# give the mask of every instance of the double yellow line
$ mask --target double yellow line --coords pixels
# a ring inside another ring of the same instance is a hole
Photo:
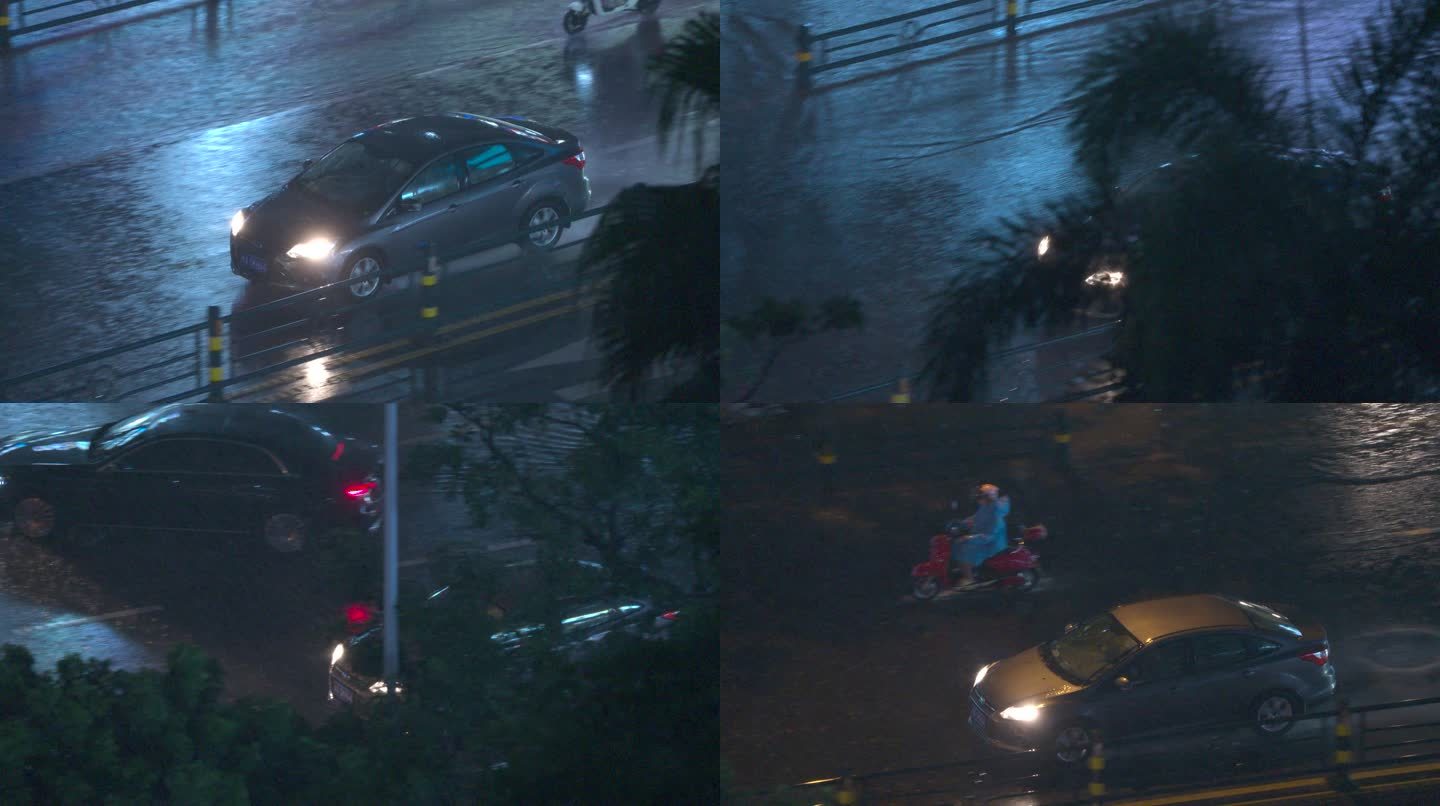
[[[1341,794],[1334,791],[1330,779],[1323,775],[1311,775],[1288,780],[1203,790],[1158,797],[1114,800],[1115,806],[1174,806],[1222,801],[1232,806],[1244,804],[1279,803],[1290,801],[1314,801],[1318,798],[1328,796],[1339,798]],[[1349,771],[1349,777],[1361,791],[1423,786],[1440,790],[1440,761]],[[1424,777],[1398,781],[1386,780],[1402,776],[1412,776],[1428,772]],[[1256,799],[1240,801],[1235,798],[1260,796]],[[1440,792],[1432,802],[1440,803]],[[1308,790],[1304,792],[1293,792],[1300,789]]]
[[[365,365],[352,374],[345,376],[345,380],[356,380],[380,373],[423,357],[439,353],[504,333],[577,312],[596,304],[599,285],[590,285],[547,294],[441,326],[435,332],[438,337],[469,330],[479,325],[532,309],[553,305],[530,315],[504,322],[429,346],[414,349]],[[332,362],[328,370],[338,375],[343,367],[406,345],[409,339],[402,338],[357,351],[340,353],[319,360]],[[274,378],[256,384],[235,389],[231,394],[234,398],[250,397],[297,382],[289,372],[299,367],[293,367],[288,370],[279,371]]]

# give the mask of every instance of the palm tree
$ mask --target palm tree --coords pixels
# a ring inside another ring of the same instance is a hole
[[[585,243],[580,258],[581,281],[603,283],[592,327],[605,357],[604,380],[639,395],[644,381],[660,366],[674,361],[691,365],[694,374],[668,395],[671,400],[716,401],[719,394],[720,358],[718,165],[711,165],[695,183],[669,187],[634,185],[620,192],[599,219],[594,235]],[[712,13],[702,13],[693,19],[648,62],[653,87],[659,102],[658,128],[662,146],[689,117],[699,167],[706,123],[718,113],[720,96],[719,17]]]
[[[1403,400],[1440,397],[1440,265],[1436,219],[1440,190],[1440,65],[1424,56],[1440,39],[1440,0],[1418,0],[1393,7],[1383,21],[1371,25],[1335,79],[1337,103],[1325,111],[1287,104],[1285,94],[1267,90],[1267,71],[1254,57],[1229,44],[1212,16],[1193,24],[1160,17],[1123,32],[1091,55],[1072,95],[1069,131],[1089,189],[1002,224],[976,239],[977,265],[942,291],[927,330],[923,377],[935,397],[963,399],[976,397],[998,348],[1024,327],[1073,328],[1085,308],[1116,292],[1087,282],[1098,264],[1121,257],[1126,273],[1112,363],[1122,374],[1123,398],[1162,400]],[[1163,190],[1138,200],[1114,192],[1116,179],[1135,161],[1142,144],[1158,141],[1199,158],[1179,161]],[[1296,151],[1316,111],[1320,112],[1317,138],[1349,155],[1319,173],[1313,169],[1315,155]],[[1132,242],[1116,244],[1117,221],[1129,221]],[[1386,187],[1386,203],[1367,191]],[[1044,255],[1036,246],[1048,234]]]

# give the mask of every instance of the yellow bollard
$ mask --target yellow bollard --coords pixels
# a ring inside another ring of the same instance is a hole
[[[897,391],[890,396],[890,402],[894,404],[907,404],[911,403],[911,390],[910,379],[903,377],[899,379]]]
[[[857,806],[859,799],[859,795],[858,790],[850,777],[842,778],[841,787],[836,794],[836,801],[839,806]]]
[[[1091,779],[1088,785],[1088,792],[1094,802],[1099,803],[1105,794],[1105,785],[1102,779],[1102,775],[1105,765],[1103,749],[1103,744],[1097,731],[1087,764],[1091,772]]]

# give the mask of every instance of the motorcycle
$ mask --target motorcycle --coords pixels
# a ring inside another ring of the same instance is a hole
[[[574,35],[584,29],[590,17],[605,17],[626,12],[653,13],[660,4],[660,0],[572,0],[563,20],[563,26],[566,33]]]
[[[1018,537],[1003,551],[987,559],[975,573],[976,585],[955,591],[956,594],[996,590],[1009,593],[1024,593],[1034,588],[1040,577],[1039,557],[1028,544],[1043,541],[1049,537],[1045,526],[1038,525],[1020,528]],[[952,539],[949,528],[959,522],[952,522],[945,531],[931,537],[929,559],[914,566],[912,572],[914,597],[919,600],[930,600],[942,591],[950,589],[958,569],[952,559]],[[974,534],[959,539],[974,539]]]

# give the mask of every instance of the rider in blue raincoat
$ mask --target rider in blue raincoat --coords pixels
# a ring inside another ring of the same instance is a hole
[[[974,569],[978,568],[990,557],[1003,551],[1009,545],[1006,518],[1010,511],[1010,498],[1001,496],[998,487],[992,484],[982,484],[976,491],[977,510],[969,519],[969,532],[974,536],[969,539],[952,543],[952,552],[961,572],[956,587],[965,587],[975,584]]]

